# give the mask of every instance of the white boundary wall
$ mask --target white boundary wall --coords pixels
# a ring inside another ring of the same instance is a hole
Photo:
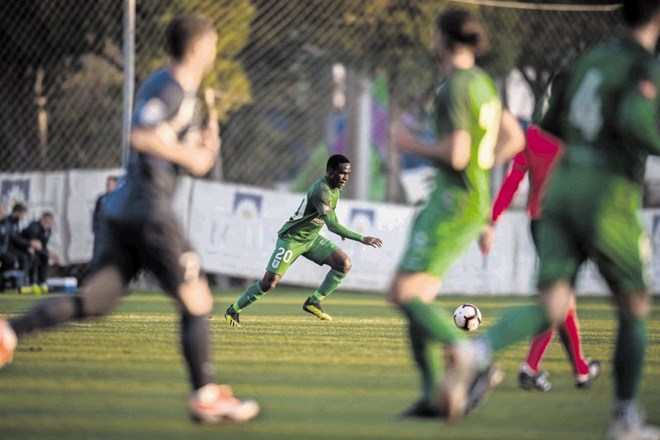
[[[196,250],[201,256],[203,269],[210,272],[255,279],[263,275],[267,261],[275,245],[277,231],[301,203],[302,195],[264,190],[259,188],[203,181],[184,177],[181,181],[175,202],[175,209]],[[6,206],[15,201],[25,201],[29,208],[28,219],[37,218],[45,209],[55,213],[55,225],[50,247],[61,256],[63,263],[84,263],[90,259],[92,245],[91,218],[96,198],[104,191],[106,176],[121,173],[117,170],[73,170],[69,172],[0,174],[0,201]],[[527,216],[520,212],[508,212],[497,225],[495,244],[489,256],[483,257],[474,243],[449,273],[442,288],[444,293],[529,295],[534,292],[535,255],[529,232]],[[345,226],[362,234],[378,236],[384,241],[383,249],[375,249],[349,240],[345,241],[323,229],[323,235],[334,241],[352,257],[353,270],[342,284],[342,288],[354,290],[385,291],[407,241],[408,231],[414,215],[414,207],[342,200],[337,209],[338,218]],[[643,212],[644,223],[651,236],[653,246],[652,267],[652,285],[654,293],[660,293],[660,210],[647,210]],[[301,258],[284,277],[286,283],[315,287],[320,283],[327,269]],[[578,288],[580,292],[590,294],[605,294],[607,290],[600,277],[591,265],[587,265],[579,277]]]

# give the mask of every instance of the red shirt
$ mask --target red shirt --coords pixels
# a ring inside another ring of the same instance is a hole
[[[532,219],[538,219],[541,214],[544,186],[553,167],[563,151],[561,141],[544,132],[537,126],[531,125],[526,132],[526,148],[514,157],[512,166],[499,191],[493,206],[491,220],[494,225],[500,216],[509,206],[525,174],[529,172],[529,190],[527,206],[528,213]]]

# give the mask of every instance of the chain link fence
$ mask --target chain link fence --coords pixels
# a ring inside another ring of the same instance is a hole
[[[370,83],[372,140],[371,197],[379,201],[386,197],[385,180],[409,164],[397,157],[388,161],[387,126],[392,118],[404,114],[423,125],[428,93],[439,80],[431,54],[433,21],[438,12],[452,3],[476,10],[491,33],[493,52],[482,63],[496,79],[505,99],[521,117],[529,118],[552,73],[586,47],[617,29],[617,12],[614,6],[579,7],[511,2],[412,0],[207,0],[136,0],[135,59],[136,85],[166,60],[161,44],[164,27],[173,15],[193,11],[206,15],[216,23],[220,35],[218,60],[208,83],[219,90],[224,143],[221,168],[213,176],[227,181],[270,187],[280,185],[290,189],[304,189],[307,175],[316,176],[329,152],[352,152],[356,117],[355,78],[366,78]],[[111,168],[121,166],[123,57],[122,48],[124,2],[117,0],[74,1],[70,0],[5,0],[0,3],[0,55],[3,67],[0,75],[0,171],[59,170],[78,168]],[[393,201],[399,197],[395,192],[386,195]]]

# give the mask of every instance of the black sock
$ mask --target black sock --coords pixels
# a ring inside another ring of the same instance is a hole
[[[76,296],[70,296],[66,297],[58,297],[45,300],[37,306],[18,318],[11,320],[10,323],[17,336],[20,336],[38,330],[48,329],[57,325],[65,323],[81,317],[82,313],[82,306],[80,298]]]
[[[194,316],[183,313],[181,321],[181,341],[183,353],[187,363],[193,388],[198,389],[211,382],[211,378],[213,371],[213,367],[210,357],[210,341],[208,321],[207,316]]]

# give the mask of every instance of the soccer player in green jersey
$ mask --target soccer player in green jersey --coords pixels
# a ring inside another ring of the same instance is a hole
[[[649,154],[660,155],[660,137],[657,128],[660,82],[660,64],[652,54],[660,33],[660,0],[626,0],[622,9],[625,32],[594,46],[572,64],[566,82],[552,99],[549,108],[540,127],[564,140],[565,154],[550,185],[544,204],[544,213],[539,225],[539,304],[505,311],[496,325],[474,343],[456,347],[454,368],[473,372],[462,377],[468,383],[478,371],[490,363],[492,352],[541,332],[564,319],[578,269],[588,257],[594,261],[611,289],[617,309],[618,327],[613,363],[615,398],[612,421],[608,434],[610,439],[660,439],[660,429],[644,423],[637,403],[647,342],[646,323],[652,306],[647,276],[650,256],[650,242],[638,218],[641,198],[640,181],[645,160]],[[476,400],[481,391],[472,387],[467,399]]]
[[[437,167],[435,188],[427,203],[417,216],[412,227],[409,243],[389,290],[388,300],[399,308],[408,320],[410,343],[414,358],[421,375],[422,397],[401,415],[408,417],[423,417],[452,416],[450,408],[437,397],[436,380],[440,359],[440,343],[453,343],[466,337],[455,325],[450,314],[431,305],[441,287],[442,279],[449,268],[479,236],[487,222],[490,207],[489,170],[495,163],[501,163],[523,149],[524,141],[522,130],[512,114],[503,109],[495,87],[489,76],[475,64],[475,58],[487,49],[488,41],[485,29],[472,13],[464,9],[452,8],[440,14],[436,22],[435,51],[441,72],[446,79],[437,92],[434,105],[434,123],[438,140],[430,144],[413,136],[405,127],[398,125],[392,129],[392,140],[399,149],[432,160]]]
[[[274,251],[267,265],[265,274],[261,280],[249,286],[238,300],[225,311],[225,319],[231,326],[240,326],[239,313],[277,285],[292,263],[301,255],[320,265],[327,265],[331,268],[324,280],[314,293],[308,297],[302,307],[304,311],[326,321],[332,320],[331,316],[325,313],[320,303],[337,288],[351,268],[351,261],[348,255],[335,244],[318,234],[325,223],[330,231],[342,237],[357,241],[378,248],[382,247],[382,242],[379,238],[361,235],[346,228],[339,223],[334,212],[340,197],[340,191],[348,181],[351,170],[350,162],[345,156],[337,154],[327,159],[326,174],[312,185],[295,213],[278,231],[278,240]]]

